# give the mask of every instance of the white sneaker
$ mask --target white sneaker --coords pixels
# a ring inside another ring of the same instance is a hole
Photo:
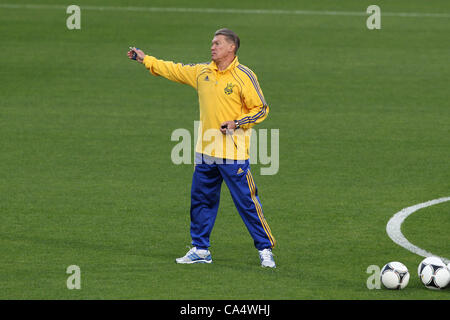
[[[272,250],[270,249],[262,249],[264,250],[259,250],[259,254],[261,262],[261,266],[263,267],[276,268],[276,265],[273,256]]]
[[[185,256],[176,259],[176,263],[181,264],[206,263],[212,263],[212,258],[209,250],[199,249],[198,250],[195,246],[187,252]]]

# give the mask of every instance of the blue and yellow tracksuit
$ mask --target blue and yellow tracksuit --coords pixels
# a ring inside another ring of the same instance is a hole
[[[195,64],[184,64],[161,60],[151,56],[146,56],[143,61],[146,68],[155,76],[161,76],[173,81],[192,86],[198,93],[200,112],[200,124],[198,130],[198,139],[196,145],[196,164],[193,176],[191,192],[191,230],[192,244],[198,248],[205,249],[210,246],[209,237],[215,221],[219,204],[221,184],[225,180],[237,209],[254,240],[255,247],[260,250],[267,248],[272,248],[275,244],[275,240],[264,217],[256,186],[252,177],[249,164],[250,128],[264,120],[267,116],[269,109],[259,85],[256,75],[248,68],[239,64],[237,56],[225,70],[219,70],[215,62]],[[219,131],[221,123],[237,119],[240,129],[234,131],[233,135],[224,135]]]

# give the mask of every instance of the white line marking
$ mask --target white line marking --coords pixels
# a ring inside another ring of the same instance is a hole
[[[421,256],[426,257],[433,256],[437,256],[437,255],[422,249],[410,243],[403,235],[401,231],[401,225],[408,216],[420,209],[441,203],[443,202],[450,201],[450,197],[445,197],[414,205],[410,207],[405,208],[395,214],[389,221],[386,227],[386,231],[389,236],[394,242],[412,252]],[[440,257],[447,265],[450,261],[448,258]]]
[[[159,12],[188,13],[199,13],[242,14],[255,14],[278,15],[306,15],[357,16],[368,16],[364,9],[360,12],[342,11],[329,11],[299,10],[256,9],[210,8],[183,8],[169,7],[165,8],[161,7],[128,7],[106,6],[80,6],[82,10],[109,11],[124,11],[147,12]],[[450,18],[450,13],[428,13],[406,12],[382,12],[382,16],[405,17],[420,17],[443,18]],[[45,9],[52,10],[54,9],[61,10],[68,8],[62,5],[46,5],[24,4],[0,4],[0,8],[9,9]]]

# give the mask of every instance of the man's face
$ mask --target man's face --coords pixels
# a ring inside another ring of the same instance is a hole
[[[212,42],[211,51],[211,57],[213,61],[218,61],[222,60],[230,55],[234,55],[234,45],[232,42],[228,41],[226,37],[223,35],[218,35],[213,38]]]

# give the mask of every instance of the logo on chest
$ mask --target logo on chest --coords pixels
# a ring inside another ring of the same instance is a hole
[[[227,95],[229,95],[233,93],[233,87],[236,86],[232,83],[228,83],[226,87],[224,89],[224,93]]]

